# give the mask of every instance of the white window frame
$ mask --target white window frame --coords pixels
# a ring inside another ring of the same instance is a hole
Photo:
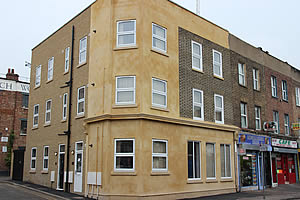
[[[152,24],[152,49],[166,53],[167,51],[167,29],[157,24],[153,23]],[[165,38],[163,38],[155,34],[154,33],[154,26],[156,26],[157,27],[165,30]],[[155,38],[164,42],[165,44],[165,50],[159,48],[154,46],[154,38]]]
[[[259,74],[259,70],[254,68],[253,69],[253,89],[259,91],[260,89]]]
[[[52,99],[50,99],[46,101],[45,110],[45,124],[50,124],[51,122],[51,115],[52,103]],[[47,105],[49,101],[50,103],[50,109],[47,110]],[[49,116],[49,121],[47,121],[47,117],[46,117],[49,112],[50,118]]]
[[[202,90],[194,89],[193,90],[193,119],[196,120],[202,120],[203,122],[204,118],[204,101],[203,92]],[[194,116],[195,110],[194,108],[196,107],[194,106],[202,108],[201,109],[201,116],[202,116],[201,118],[197,117]],[[195,102],[195,92],[197,92],[201,93],[201,102],[203,103],[199,103]]]
[[[240,105],[241,119],[241,128],[248,128],[248,124],[247,111],[247,103],[241,102]],[[246,127],[242,127],[242,118],[245,118]],[[245,113],[242,113],[242,105],[244,108]]]
[[[300,106],[300,88],[296,87],[295,90],[296,106]]]
[[[232,163],[231,158],[231,145],[229,144],[220,144],[220,148],[225,147],[224,150],[224,161],[225,167],[224,165],[225,171],[225,176],[222,176],[222,171],[221,174],[221,178],[225,179],[230,178],[232,178],[232,168],[231,161]],[[229,150],[230,150],[229,154],[230,166],[230,176],[226,176],[227,168],[227,159],[226,146],[229,146]],[[221,148],[220,150],[220,156],[222,156],[221,154]]]
[[[282,80],[282,98],[284,101],[288,101],[288,88],[287,81],[286,80]]]
[[[215,119],[215,123],[224,124],[224,99],[222,95],[215,94],[214,97],[214,111]],[[218,108],[216,105],[216,97],[220,97],[222,100],[222,108]],[[221,111],[222,113],[222,121],[220,121],[216,120],[216,111]]]
[[[117,45],[116,43],[117,47],[118,47],[136,46],[136,20],[124,20],[120,21],[117,21],[117,40],[116,38]],[[134,22],[134,30],[132,31],[126,31],[120,32],[119,29],[119,24],[124,22]],[[125,44],[119,44],[119,36],[125,35],[129,35],[130,34],[134,34],[134,41],[133,43]]]
[[[49,81],[53,80],[53,76],[54,66],[54,57],[51,57],[48,61],[48,66],[47,77],[47,81]]]
[[[70,47],[67,47],[65,50],[65,66],[64,71],[65,73],[69,71],[70,59]]]
[[[285,135],[290,135],[290,130],[289,119],[289,115],[288,114],[284,114],[284,123],[285,131]]]
[[[81,38],[79,42],[79,65],[83,63],[86,63],[87,57],[87,36],[86,36],[82,38]],[[81,56],[80,55],[84,53],[85,55],[85,60],[81,60]],[[85,47],[86,48],[82,48],[83,41],[84,41],[86,42]]]
[[[245,64],[241,63],[238,63],[238,79],[239,85],[246,86],[245,71]]]
[[[215,143],[207,142],[206,141],[205,150],[206,154],[207,152],[207,144],[212,144],[214,147],[214,158],[215,156],[214,162],[214,166],[215,176],[213,177],[207,177],[207,171],[206,174],[206,179],[211,180],[215,180],[217,175],[216,172],[216,164],[217,166],[216,157],[216,144]],[[205,155],[206,157],[207,159],[207,155]],[[207,164],[206,165],[207,167]]]
[[[117,171],[126,172],[134,172],[135,170],[135,139],[115,139],[114,142],[114,171],[119,172]],[[117,153],[116,150],[116,145],[117,141],[133,141],[133,153]],[[128,156],[133,157],[133,167],[132,169],[128,168],[116,168],[116,158],[119,157],[130,157]]]
[[[36,87],[40,86],[41,82],[41,65],[40,65],[36,67],[36,71],[35,82],[35,87]]]
[[[271,91],[272,97],[277,97],[278,96],[277,91],[277,78],[275,76],[271,76]]]
[[[85,97],[86,95],[85,86],[81,86],[83,87],[79,87],[77,90],[77,116],[81,116],[84,115],[85,111]],[[84,92],[84,97],[81,99],[79,99],[79,92],[82,88]],[[79,112],[79,104],[82,103],[83,101],[83,112]]]
[[[35,104],[34,106],[33,113],[33,128],[34,128],[38,127],[39,115],[39,104]],[[34,118],[37,117],[37,124],[34,124]],[[38,107],[38,111],[36,114],[35,111],[35,107]]]
[[[164,80],[159,79],[155,78],[152,78],[152,106],[157,107],[167,108],[167,82]],[[165,104],[165,105],[158,104],[154,103],[154,94],[159,94],[157,95],[165,96],[166,101]],[[154,89],[154,85],[153,82],[156,81],[163,83],[165,88],[165,92],[159,91]]]
[[[43,171],[48,171],[49,167],[49,146],[44,146],[43,157]],[[45,159],[46,160],[48,160],[48,167],[46,168],[44,168]],[[48,156],[45,155],[45,149],[48,148]]]
[[[119,76],[117,77],[116,78],[116,87],[115,100],[115,104],[118,105],[122,105],[135,104],[136,88],[136,77],[134,76]],[[128,78],[133,78],[134,80],[134,87],[132,88],[118,88],[118,79],[123,78],[125,77]],[[129,92],[127,91],[132,92],[133,92],[133,100],[131,103],[130,101],[126,102],[118,102],[118,92]]]
[[[212,52],[213,50],[213,72],[214,76],[221,78],[223,78],[222,62],[222,53],[218,51],[213,49]],[[215,65],[218,65],[220,68],[220,75],[216,74],[214,68]],[[219,54],[220,56],[220,63],[216,62],[215,59],[215,53]]]
[[[7,146],[2,146],[2,151],[3,153],[7,153]]]
[[[84,146],[83,141],[79,141],[75,143],[75,160],[74,169],[75,173],[80,174],[84,173],[83,172],[83,150]],[[81,170],[80,172],[76,170],[78,170],[78,163],[77,161],[78,157],[77,157],[79,153],[82,155],[81,160]],[[82,144],[82,148],[80,151],[77,147],[77,144],[81,144],[80,143]]]
[[[194,149],[195,145],[195,142],[199,143],[199,156],[200,156],[199,160],[200,174],[200,178],[188,178],[188,180],[201,180],[202,178],[202,173],[201,169],[202,169],[201,163],[202,165],[201,158],[202,153],[201,150],[201,141],[187,141],[189,142],[187,143],[192,142],[193,146],[193,177],[195,177],[195,147]]]
[[[279,121],[279,112],[274,110],[273,111],[272,115],[273,113],[273,121],[276,122],[277,126],[275,132],[277,134],[281,133],[280,132]]]
[[[30,168],[33,172],[34,171],[36,170],[37,161],[36,163],[37,153],[37,148],[36,147],[32,147],[31,152]],[[32,167],[32,161],[35,160],[35,168]],[[34,148],[36,153],[34,158],[33,155],[32,157],[33,152]]]
[[[257,106],[255,106],[255,126],[256,130],[261,130],[261,107]],[[256,124],[257,120],[259,124],[259,127],[256,126],[257,122]],[[259,115],[260,116],[257,116],[257,112]]]
[[[152,170],[153,172],[162,171],[168,171],[168,140],[152,139]],[[164,168],[155,168],[153,167],[154,163],[153,160],[154,162],[154,157],[165,157],[166,159],[166,166],[165,170]],[[162,142],[166,143],[166,153],[155,153],[153,152],[154,148],[154,142]]]
[[[192,46],[192,69],[195,69],[199,71],[203,72],[203,67],[202,52],[202,44],[201,44],[197,42],[193,41],[191,42],[192,44],[191,48]],[[200,53],[199,55],[195,53],[193,49],[194,49],[193,47],[194,45],[198,45],[200,49]],[[194,56],[195,58],[200,60],[200,64],[199,68],[194,66]]]
[[[68,111],[67,113],[68,98],[68,93],[64,93],[63,96],[62,102],[63,104],[62,115],[62,119],[65,120],[67,119],[67,115]],[[66,102],[65,100],[66,98]]]

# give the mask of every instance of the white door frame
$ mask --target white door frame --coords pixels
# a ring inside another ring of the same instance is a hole
[[[62,153],[60,150],[62,149],[59,147],[64,146],[66,145],[64,144],[59,144],[58,160],[58,164],[57,179],[57,190],[63,190],[63,188],[59,188],[59,184],[60,172],[59,174],[60,170],[60,156],[61,154],[65,154],[65,149]],[[64,175],[64,172],[63,173]],[[64,178],[63,179],[64,181]]]
[[[83,167],[83,151],[84,145],[83,141],[79,141],[75,143],[75,154],[74,171],[74,192],[82,192],[82,183]],[[77,158],[78,154],[81,154],[81,164],[80,171],[78,171],[78,165]],[[80,189],[78,191],[76,185],[77,184],[78,184],[77,180],[78,178],[80,179],[79,182],[80,186],[79,184]],[[78,144],[82,143],[80,144],[82,144],[82,149],[78,149],[77,143]]]

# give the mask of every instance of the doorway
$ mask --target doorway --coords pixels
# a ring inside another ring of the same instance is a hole
[[[83,155],[83,143],[82,141],[80,142],[76,142],[75,145],[75,167],[74,172],[75,170],[74,179],[74,192],[82,192],[82,179]]]
[[[60,144],[59,146],[58,163],[58,169],[57,186],[57,190],[63,190],[64,180],[64,168],[65,152],[65,146],[64,144]]]
[[[23,181],[23,177],[24,161],[24,154],[25,150],[14,150],[13,153],[14,153],[13,166],[12,179],[14,180]]]

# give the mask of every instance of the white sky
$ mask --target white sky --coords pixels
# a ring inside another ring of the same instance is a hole
[[[256,47],[261,47],[278,58],[289,63],[295,67],[300,68],[300,52],[298,47],[300,44],[300,28],[299,24],[300,16],[300,0],[201,0],[201,16],[218,25],[226,29],[233,34]],[[30,69],[24,66],[25,61],[31,61],[31,49],[85,8],[95,0],[10,0],[1,2],[0,15],[1,22],[0,41],[1,46],[0,51],[1,58],[0,71],[0,75],[6,74],[8,68],[15,68],[15,72],[22,77],[29,77]],[[196,0],[172,0],[194,12],[196,5]]]

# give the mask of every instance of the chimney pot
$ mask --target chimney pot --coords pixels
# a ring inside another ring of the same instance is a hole
[[[11,69],[9,67],[8,69],[8,73],[10,73]]]
[[[14,74],[14,69],[12,69],[12,74]]]

